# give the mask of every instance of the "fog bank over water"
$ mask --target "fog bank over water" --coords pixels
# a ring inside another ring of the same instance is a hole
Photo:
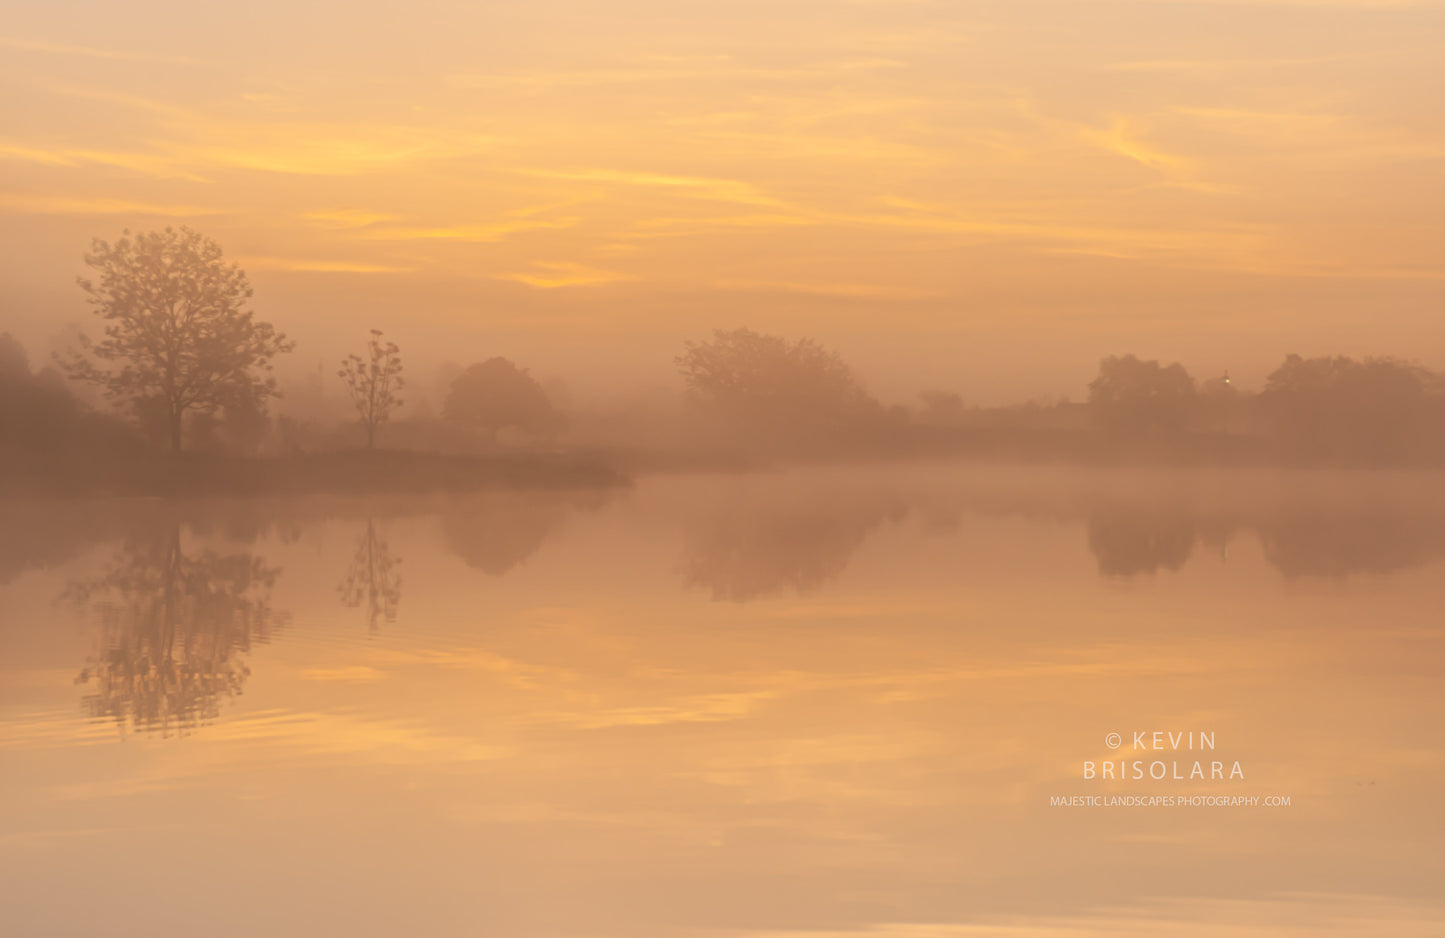
[[[11,529],[34,531],[33,537],[8,541],[0,560],[0,580],[65,563],[96,545],[117,541],[220,536],[243,545],[262,539],[294,540],[311,526],[363,520],[363,545],[390,518],[437,518],[439,543],[469,567],[499,578],[516,568],[573,519],[618,506],[637,506],[641,518],[684,536],[679,572],[684,583],[711,591],[714,599],[740,601],[774,593],[809,593],[824,589],[879,532],[903,528],[943,539],[964,538],[980,519],[1016,520],[1082,529],[1080,547],[1096,559],[1100,575],[1127,578],[1179,569],[1194,557],[1226,556],[1232,542],[1254,541],[1271,567],[1286,577],[1338,577],[1389,573],[1432,563],[1445,554],[1445,493],[1438,473],[1316,470],[1094,469],[943,464],[939,465],[801,469],[650,477],[628,488],[415,496],[318,496],[313,498],[41,501],[0,503],[0,515]]]

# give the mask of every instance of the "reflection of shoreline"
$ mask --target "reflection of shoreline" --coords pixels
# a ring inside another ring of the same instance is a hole
[[[1183,505],[1114,505],[1095,509],[1088,518],[1088,541],[1102,575],[1123,577],[1182,569],[1198,542],[1223,555],[1231,538],[1243,532],[1253,532],[1260,540],[1266,561],[1285,577],[1343,577],[1366,574],[1387,574],[1422,566],[1445,556],[1445,520],[1409,516],[1363,516],[1344,510],[1332,515],[1312,515],[1294,508],[1262,517],[1231,517],[1227,514],[1191,515]]]
[[[1438,473],[1170,473],[1082,473],[1063,471],[992,476],[977,486],[952,492],[936,488],[919,500],[926,510],[962,525],[965,512],[995,517],[1014,517],[1085,525],[1086,542],[1102,577],[1127,577],[1182,569],[1202,548],[1224,558],[1233,539],[1250,533],[1259,539],[1266,562],[1284,577],[1338,577],[1399,572],[1445,559],[1445,477]]]
[[[25,538],[0,538],[0,586],[26,571],[58,567],[98,544],[125,541],[133,531],[153,528],[160,523],[176,523],[195,536],[214,536],[248,545],[269,534],[284,542],[295,541],[304,527],[332,520],[355,520],[360,522],[427,515],[450,517],[457,515],[476,516],[480,507],[511,499],[549,501],[578,510],[599,506],[612,497],[613,491],[584,489],[555,491],[503,491],[470,495],[446,494],[366,496],[333,494],[296,497],[217,497],[174,499],[103,498],[99,499],[42,498],[21,500],[0,499],[0,530],[28,532]]]
[[[509,453],[480,456],[422,452],[377,450],[274,457],[218,456],[188,453],[183,461],[151,453],[109,453],[109,458],[58,462],[46,457],[0,472],[0,488],[7,497],[140,497],[191,498],[299,497],[343,493],[354,496],[393,497],[434,493],[472,493],[491,490],[522,491],[591,487],[606,489],[629,485],[629,478],[598,456],[587,454]]]
[[[1445,489],[1436,473],[1133,473],[931,467],[909,471],[821,470],[707,478],[726,482],[723,502],[707,480],[675,507],[689,538],[680,563],[685,583],[707,590],[718,600],[745,601],[780,592],[808,593],[822,588],[841,574],[856,551],[889,522],[908,518],[940,537],[966,532],[969,516],[1014,517],[1084,525],[1086,544],[1103,576],[1124,578],[1182,569],[1202,548],[1223,555],[1232,539],[1249,533],[1259,538],[1268,564],[1285,577],[1385,574],[1417,567],[1445,557]],[[502,577],[534,556],[572,513],[594,509],[610,499],[606,492],[490,492],[472,496],[356,498],[55,501],[0,505],[4,528],[32,533],[0,544],[0,584],[29,569],[57,566],[98,541],[117,540],[165,519],[200,535],[213,534],[248,543],[268,532],[290,542],[307,525],[329,519],[373,520],[378,536],[384,519],[424,514],[440,516],[447,547],[471,568]],[[378,585],[379,621],[395,615],[397,589]],[[663,477],[656,483],[687,493],[695,480]]]
[[[842,574],[853,555],[887,522],[913,518],[925,531],[944,536],[966,535],[969,516],[1018,518],[1084,526],[1087,546],[1102,577],[1125,578],[1182,570],[1201,547],[1222,558],[1235,537],[1253,533],[1262,544],[1265,560],[1284,577],[1391,574],[1445,558],[1445,498],[1431,488],[1432,478],[1370,492],[1349,477],[1311,490],[1278,489],[1279,476],[1232,490],[1219,486],[1129,485],[1130,474],[1104,473],[1082,476],[1068,472],[1038,476],[1036,486],[1005,473],[954,480],[945,475],[919,473],[899,479],[886,474],[824,475],[829,485],[804,472],[753,478],[723,504],[693,515],[680,569],[687,585],[709,590],[714,600],[743,602],[785,592],[804,594],[818,591]],[[1131,477],[1156,482],[1172,477],[1162,473]]]

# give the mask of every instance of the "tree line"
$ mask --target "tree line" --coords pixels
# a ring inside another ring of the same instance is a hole
[[[294,351],[294,341],[246,307],[254,292],[240,266],[226,261],[218,243],[187,227],[123,236],[113,243],[95,239],[83,262],[95,272],[77,282],[103,326],[100,340],[82,335],[74,346],[55,357],[54,366],[32,373],[24,350],[9,333],[0,335],[0,381],[6,385],[5,436],[22,442],[66,433],[83,436],[96,428],[77,427],[83,409],[65,393],[63,378],[94,386],[118,413],[126,413],[141,427],[162,427],[168,449],[181,452],[187,432],[204,438],[222,421],[242,439],[265,427],[268,401],[281,395],[272,370],[275,357]],[[499,356],[473,365],[454,381],[444,407],[449,422],[491,436],[508,426],[539,433],[558,426],[558,417],[535,378],[509,361]],[[404,402],[400,392],[405,384],[400,348],[373,328],[363,353],[343,357],[336,372],[354,408],[368,449],[375,448],[378,432]]]
[[[1262,450],[1298,459],[1393,463],[1445,461],[1445,376],[1398,358],[1287,357],[1258,392],[1241,391],[1225,375],[1199,382],[1183,367],[1128,355],[1103,358],[1084,404],[970,409],[954,392],[925,390],[916,406],[886,405],[869,393],[855,371],[833,351],[808,338],[792,340],[740,328],[715,331],[708,340],[687,343],[675,360],[691,413],[689,427],[702,427],[712,444],[779,454],[913,453],[1030,446],[1076,453]],[[295,348],[293,340],[248,309],[254,292],[241,267],[226,260],[217,242],[187,227],[95,240],[83,260],[93,273],[77,282],[103,327],[100,339],[82,338],[49,366],[32,372],[23,350],[10,335],[0,335],[0,424],[11,447],[80,440],[124,446],[127,430],[114,415],[127,414],[132,426],[150,427],[172,452],[223,427],[237,448],[246,449],[270,431],[269,402],[280,395],[272,363]],[[567,422],[532,374],[503,357],[472,364],[450,382],[440,417],[446,426],[486,449],[504,429],[544,442],[563,432]],[[382,430],[402,405],[406,381],[401,348],[374,328],[360,351],[340,359],[335,374],[353,407],[366,448],[375,448]],[[65,390],[65,379],[96,387],[113,408],[110,416],[84,407]]]

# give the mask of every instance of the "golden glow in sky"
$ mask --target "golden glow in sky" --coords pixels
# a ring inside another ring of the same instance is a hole
[[[217,238],[253,277],[257,311],[300,340],[297,361],[329,360],[377,325],[424,363],[510,354],[544,375],[664,381],[676,347],[718,325],[813,336],[839,349],[885,395],[944,385],[981,400],[1080,392],[1099,356],[1126,351],[1184,361],[1198,376],[1226,368],[1254,383],[1287,352],[1408,355],[1445,365],[1445,235],[1445,70],[1440,63],[1445,3],[1350,0],[1060,2],[734,2],[324,3],[8,3],[0,32],[0,295],[8,326],[41,353],[86,312],[72,281],[89,238],[185,222]]]

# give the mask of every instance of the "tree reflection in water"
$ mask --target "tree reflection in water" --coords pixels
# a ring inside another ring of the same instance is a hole
[[[792,592],[801,595],[815,592],[835,580],[847,567],[854,553],[887,521],[900,522],[910,510],[900,499],[876,493],[850,494],[850,497],[799,499],[730,504],[703,523],[689,541],[681,566],[687,586],[708,590],[715,601],[746,602],[774,594]]]
[[[1150,505],[1114,505],[1091,510],[1088,522],[1088,541],[1101,575],[1111,577],[1128,577],[1160,570],[1178,571],[1188,561],[1194,550],[1197,535],[1195,520],[1182,510]]]
[[[358,536],[354,556],[337,588],[343,604],[350,608],[364,608],[369,630],[376,631],[381,620],[390,623],[395,622],[401,594],[400,558],[393,555],[385,536],[379,532],[373,519],[368,518],[363,532]]]
[[[605,490],[491,493],[454,500],[442,518],[442,535],[448,550],[469,567],[499,578],[524,565],[560,530],[567,519],[578,512],[597,510],[613,496]]]
[[[1239,532],[1253,531],[1260,541],[1266,561],[1286,578],[1390,574],[1428,564],[1445,555],[1445,517],[1399,513],[1366,513],[1324,504],[1278,510],[1204,512],[1186,505],[1109,505],[1092,510],[1088,522],[1088,543],[1102,576],[1125,578],[1181,569],[1201,542],[1223,556],[1228,541]]]
[[[94,689],[84,697],[84,706],[93,717],[114,719],[120,725],[148,731],[183,732],[218,716],[221,698],[239,695],[250,672],[242,657],[255,642],[266,642],[284,619],[271,609],[268,597],[281,571],[248,552],[221,554],[209,549],[189,555],[183,547],[180,524],[174,523],[152,535],[131,540],[117,551],[110,572],[96,579],[71,582],[65,595],[95,608],[103,624],[99,652],[80,673],[76,682]]]

